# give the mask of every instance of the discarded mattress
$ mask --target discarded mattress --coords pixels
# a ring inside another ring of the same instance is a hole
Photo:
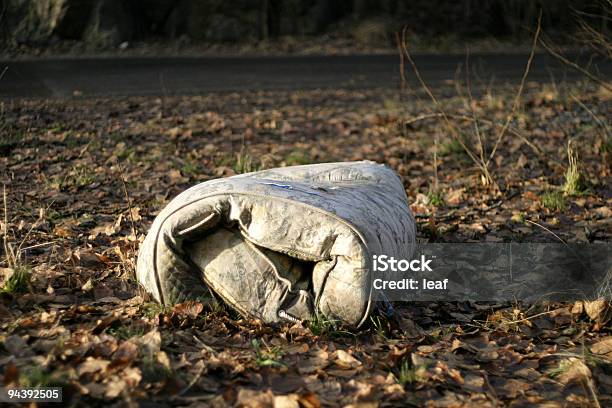
[[[358,327],[366,320],[378,295],[372,290],[371,261],[373,254],[384,254],[398,258],[408,258],[412,255],[415,239],[415,222],[409,208],[403,185],[398,176],[388,167],[367,161],[319,164],[279,168],[208,181],[188,189],[171,201],[156,218],[140,250],[137,268],[138,281],[162,304],[174,304],[214,293],[241,314],[268,322],[299,319],[307,321],[319,315]]]

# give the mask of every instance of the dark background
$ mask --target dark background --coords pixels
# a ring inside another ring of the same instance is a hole
[[[494,38],[520,43],[529,39],[541,8],[543,14],[542,25],[545,32],[568,45],[579,42],[580,17],[599,29],[605,34],[609,33],[610,16],[606,9],[606,1],[504,0],[473,0],[451,1],[421,0],[403,1],[395,0],[153,0],[0,0],[0,38],[5,49],[24,45],[42,47],[64,42],[74,42],[86,45],[88,49],[102,49],[116,46],[124,42],[178,40],[189,43],[214,43],[227,44],[254,43],[282,38],[297,39],[324,37],[331,39],[345,38],[365,46],[393,46],[395,32],[405,26],[411,34],[424,42],[436,42],[470,39]]]

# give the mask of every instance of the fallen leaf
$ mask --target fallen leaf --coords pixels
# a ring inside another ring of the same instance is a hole
[[[603,299],[598,299],[593,301],[584,301],[584,307],[587,314],[591,320],[602,325],[606,323],[610,318],[610,308],[611,310],[610,304],[607,300]]]
[[[361,362],[347,352],[343,350],[337,350],[334,355],[334,363],[342,368],[347,369],[355,368],[361,365]]]
[[[118,348],[113,355],[112,362],[113,366],[129,364],[136,360],[138,356],[138,346],[130,341],[124,341]]]
[[[80,377],[85,374],[89,374],[98,372],[106,370],[110,363],[110,361],[99,358],[89,357],[77,367],[77,373]]]
[[[612,336],[607,336],[597,342],[591,346],[591,350],[594,354],[603,355],[609,357],[612,361]]]
[[[274,402],[273,404],[274,408],[300,408],[299,400],[299,396],[296,394],[290,394],[288,395],[279,395],[274,397]]]
[[[139,338],[135,340],[138,345],[146,354],[150,356],[154,355],[160,351],[161,345],[161,333],[156,329],[152,330]]]
[[[113,399],[119,396],[127,387],[126,381],[118,377],[114,376],[108,384],[107,383],[105,394],[104,394],[106,398]]]
[[[259,391],[245,388],[241,388],[237,393],[236,402],[235,406],[239,407],[248,408],[263,408],[272,407],[274,404],[274,397],[273,393],[269,390],[265,391]]]
[[[301,374],[310,374],[314,372],[319,369],[324,369],[329,363],[329,357],[328,353],[322,350],[317,350],[314,355],[300,361],[297,366],[298,372]]]
[[[483,350],[479,350],[476,354],[476,359],[483,362],[490,362],[498,359],[499,358],[499,354],[496,350],[490,349],[485,349]]]
[[[173,316],[186,317],[194,319],[203,311],[203,304],[199,302],[193,301],[187,301],[187,302],[176,304],[173,309]]]
[[[3,380],[3,385],[6,386],[17,382],[19,378],[19,370],[15,364],[11,361],[4,367]]]
[[[572,383],[581,383],[585,381],[589,381],[591,377],[591,371],[588,367],[582,360],[577,358],[572,357],[568,359],[561,362],[560,365],[563,369],[557,380],[566,385]]]
[[[18,335],[10,335],[4,339],[3,346],[9,353],[17,357],[22,357],[29,356],[33,354],[26,342],[23,338]]]
[[[310,393],[305,393],[300,395],[299,398],[299,402],[302,407],[307,408],[319,408],[321,407],[321,403],[319,399],[315,393],[309,392]]]

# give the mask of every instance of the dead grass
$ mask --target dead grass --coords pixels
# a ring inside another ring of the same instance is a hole
[[[566,196],[575,196],[581,193],[582,189],[582,175],[579,168],[578,161],[578,156],[576,151],[572,147],[571,139],[567,145],[568,166],[565,173],[565,180],[564,184],[562,188],[563,192]]]
[[[471,116],[467,118],[473,123],[473,142],[466,136],[452,120],[452,116],[448,114],[423,78],[408,49],[408,43],[406,37],[406,28],[402,31],[401,36],[397,34],[398,48],[400,52],[401,90],[405,90],[404,58],[408,61],[420,85],[431,100],[437,112],[427,115],[431,117],[440,117],[447,132],[452,138],[453,143],[458,144],[480,171],[483,185],[493,187],[500,190],[491,171],[491,162],[495,159],[498,149],[508,133],[511,123],[515,119],[521,104],[521,100],[527,79],[534,57],[541,29],[542,12],[540,12],[536,27],[531,49],[522,77],[510,109],[505,115],[505,119],[496,137],[491,140],[483,133],[479,125],[480,121],[473,107],[473,100],[469,67],[469,52],[466,56],[466,85],[468,98],[464,104],[470,108]],[[487,144],[493,146],[487,151]],[[412,118],[413,122],[422,119]]]

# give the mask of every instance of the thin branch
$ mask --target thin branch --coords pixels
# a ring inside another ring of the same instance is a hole
[[[12,251],[9,245],[8,240],[8,215],[7,198],[6,185],[3,184],[3,195],[4,217],[3,240],[4,249],[6,254],[7,262],[9,268],[15,268],[16,266],[15,261],[12,257]]]
[[[525,219],[525,221],[537,226],[543,229],[551,234],[567,247],[569,248],[569,247],[566,241],[565,241],[554,232],[548,228],[536,222],[532,221],[528,219]]]
[[[178,394],[178,396],[182,396],[190,390],[197,382],[201,377],[206,367],[206,363],[205,365],[201,359],[198,363],[202,363],[198,369],[198,370],[194,376],[190,381]]]
[[[529,58],[526,65],[521,81],[520,85],[516,94],[510,114],[507,116],[506,121],[500,132],[496,141],[487,160],[487,166],[493,158],[506,133],[511,121],[514,117],[518,108],[523,91],[525,83],[533,61],[541,29],[542,10],[540,10],[535,33]]]
[[[396,37],[396,41],[400,60],[399,62],[400,80],[400,97],[402,97],[404,93],[406,86],[405,68],[404,57],[404,53],[402,52],[401,41],[399,32],[395,32]]]
[[[597,123],[601,126],[604,131],[606,135],[606,137],[610,137],[610,133],[608,125],[605,123],[581,101],[577,98],[574,94],[570,93],[571,98],[581,106],[584,110],[588,112]]]
[[[136,240],[137,236],[136,229],[132,211],[133,211],[132,203],[128,191],[127,186],[124,175],[123,170],[118,160],[117,165],[119,170],[123,188],[125,197],[128,204],[129,219],[130,219],[132,234]],[[135,251],[135,246],[134,249]]]
[[[538,156],[543,157],[545,156],[541,149],[537,146],[531,142],[523,135],[515,129],[511,127],[508,127],[507,132],[514,135],[518,137],[534,151]],[[434,118],[440,118],[442,115],[438,113],[431,113],[429,114],[425,114],[414,117],[404,122],[404,125],[408,125],[424,120]],[[470,121],[474,121],[474,118],[466,115],[450,114],[446,114],[450,118],[463,120]],[[494,126],[498,126],[500,125],[490,120],[479,118],[480,122],[488,124]]]
[[[483,139],[480,130],[477,116],[475,110],[473,106],[473,97],[471,87],[471,78],[469,64],[469,49],[467,49],[466,52],[465,67],[466,65],[466,85],[468,97],[468,106],[472,115],[474,126],[474,130],[476,134],[479,145],[479,150],[480,158],[482,163],[486,163],[484,158],[485,152],[485,147]]]
[[[458,142],[475,164],[484,172],[486,172],[486,168],[484,168],[470,148],[464,142],[456,128],[453,126],[444,110],[441,106],[438,100],[422,77],[418,68],[407,48],[405,38],[406,32],[406,28],[402,29],[401,45],[402,49],[416,76],[418,81],[434,104],[440,115],[444,120],[450,133]]]
[[[557,310],[549,310],[551,311],[542,312],[525,318],[506,322],[501,322],[501,324],[507,325],[516,324],[528,321],[536,318],[554,313]]]
[[[588,77],[590,79],[612,93],[612,86],[605,81],[598,77],[579,65],[569,60],[558,52],[553,49],[547,43],[540,39],[539,44],[550,54],[566,65],[574,69]]]

